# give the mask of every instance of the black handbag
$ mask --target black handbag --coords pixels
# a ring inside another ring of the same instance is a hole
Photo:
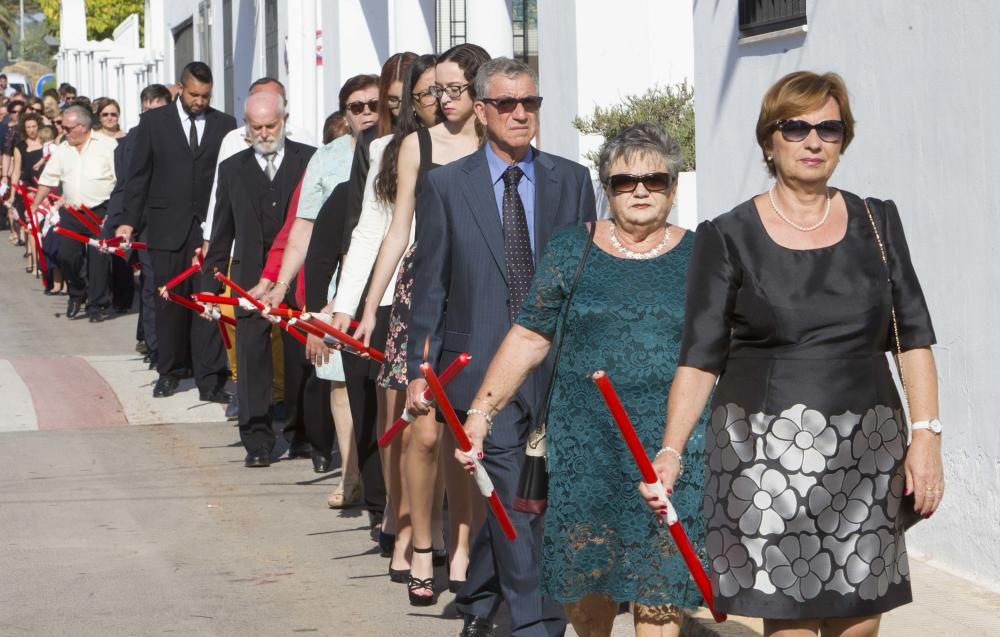
[[[597,222],[591,224],[588,240],[585,246],[566,300],[556,331],[558,342],[554,343],[555,350],[552,371],[543,408],[539,415],[536,428],[529,433],[524,459],[514,500],[513,507],[516,511],[538,515],[544,514],[547,506],[548,484],[546,431],[546,422],[551,402],[564,332],[569,310],[585,264],[593,243]]]

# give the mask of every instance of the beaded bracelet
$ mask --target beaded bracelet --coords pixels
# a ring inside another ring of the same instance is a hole
[[[678,476],[683,475],[684,471],[684,463],[681,454],[676,450],[669,446],[661,448],[654,457],[654,460],[664,453],[669,453],[673,455],[677,460],[679,464],[680,468]]]
[[[489,436],[492,430],[494,424],[492,416],[486,412],[482,410],[475,408],[469,408],[466,413],[469,415],[474,414],[481,415],[487,423],[488,429],[487,436]]]

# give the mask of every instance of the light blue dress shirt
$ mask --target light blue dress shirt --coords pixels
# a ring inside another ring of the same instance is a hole
[[[517,190],[524,208],[532,252],[535,253],[535,212],[534,208],[536,183],[535,178],[534,156],[536,151],[533,147],[530,152],[520,161],[514,164],[520,168],[524,174],[518,183]],[[503,196],[505,187],[502,176],[511,165],[498,157],[487,141],[485,151],[501,223],[503,227]]]

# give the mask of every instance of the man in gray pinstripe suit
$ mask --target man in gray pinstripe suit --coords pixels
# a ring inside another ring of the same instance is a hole
[[[505,57],[481,65],[475,81],[477,117],[487,130],[487,144],[473,155],[429,172],[418,199],[412,313],[408,336],[408,408],[418,413],[427,411],[419,399],[426,387],[420,372],[425,341],[429,341],[428,359],[436,369],[443,369],[462,352],[472,353],[472,364],[450,384],[447,393],[461,416],[468,408],[487,368],[524,300],[533,270],[551,233],[562,227],[595,219],[595,198],[588,170],[580,164],[533,149],[529,143],[536,133],[541,98],[537,96],[537,79],[530,67]],[[552,366],[548,360],[523,384],[515,399],[496,417],[492,433],[483,441],[484,463],[515,524],[519,539],[510,543],[491,514],[473,544],[467,581],[457,596],[457,609],[465,615],[464,636],[492,635],[492,619],[503,600],[509,604],[513,636],[562,636],[566,622],[558,605],[542,597],[538,585],[538,561],[542,519],[514,512],[511,507],[523,457],[526,437],[541,406]],[[476,443],[483,436],[470,433]]]

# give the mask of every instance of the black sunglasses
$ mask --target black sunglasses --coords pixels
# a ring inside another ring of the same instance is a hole
[[[825,142],[832,143],[842,142],[845,131],[845,123],[841,120],[827,120],[814,124],[801,120],[779,120],[776,124],[786,142],[800,142],[807,138],[811,131],[815,129],[820,139]]]
[[[609,188],[616,194],[633,193],[641,182],[648,192],[661,192],[670,188],[673,181],[672,177],[669,173],[663,172],[655,172],[642,175],[637,175],[625,173],[610,175],[606,183]]]
[[[519,105],[523,106],[524,110],[529,113],[533,113],[538,112],[543,100],[542,96],[527,96],[520,98],[507,97],[499,98],[481,98],[482,103],[493,105],[501,114],[508,114],[513,112]]]
[[[373,113],[375,113],[379,103],[377,99],[373,100],[370,100],[366,102],[362,101],[351,102],[346,104],[346,108],[354,115],[362,115],[366,106]]]

